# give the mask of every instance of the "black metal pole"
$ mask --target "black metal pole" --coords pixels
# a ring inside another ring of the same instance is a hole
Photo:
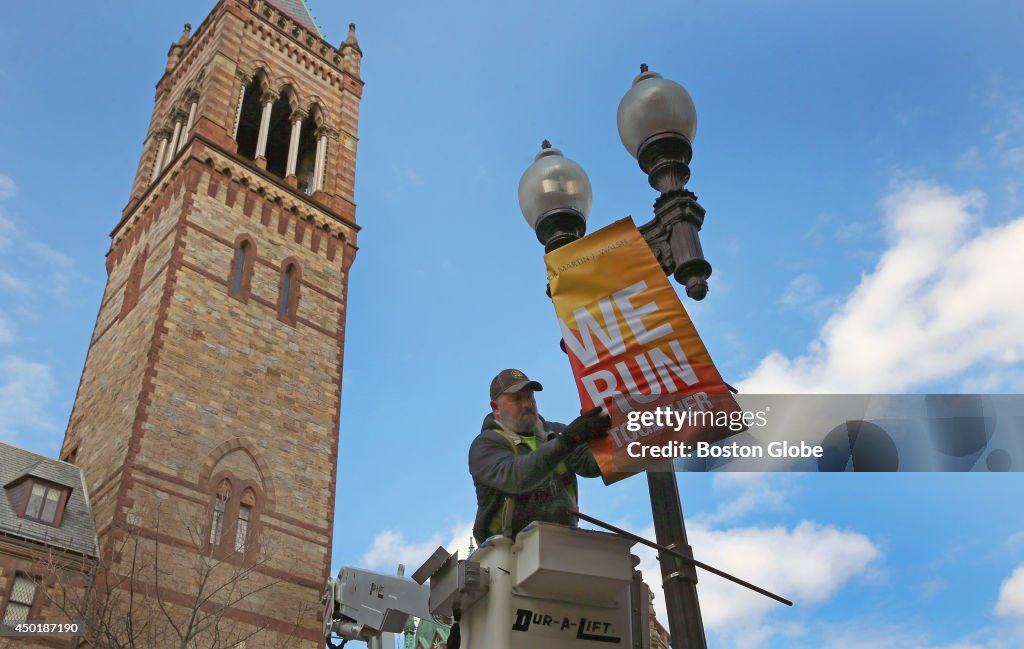
[[[697,577],[695,565],[663,552],[660,557],[664,593],[672,645],[676,649],[708,649],[696,589]],[[680,499],[675,474],[668,466],[649,471],[647,474],[656,539],[657,543],[692,558],[693,554],[686,535]]]
[[[699,239],[699,232],[704,222],[705,210],[697,203],[696,196],[684,187],[690,176],[689,164],[693,155],[690,140],[680,132],[666,131],[647,137],[637,152],[637,159],[651,186],[661,194],[654,204],[654,219],[638,228],[663,269],[685,287],[688,297],[701,301],[706,295],[712,266],[704,259]],[[660,560],[672,645],[676,649],[706,649],[707,645],[696,588],[697,578],[695,565],[662,552]],[[656,541],[692,559],[693,554],[687,540],[675,474],[670,463],[647,472]],[[641,65],[641,73],[647,72],[647,65]]]

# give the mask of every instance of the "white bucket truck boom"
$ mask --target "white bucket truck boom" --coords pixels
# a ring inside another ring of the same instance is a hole
[[[460,624],[462,649],[647,649],[649,645],[649,595],[635,567],[638,560],[629,553],[634,541],[613,534],[534,522],[512,539],[498,535],[487,540],[464,561],[440,548],[410,579],[382,575],[345,567],[329,585],[325,597],[324,628],[326,643],[335,648],[329,636],[333,633],[344,640],[361,639],[371,644],[385,631],[401,632],[409,615]]]

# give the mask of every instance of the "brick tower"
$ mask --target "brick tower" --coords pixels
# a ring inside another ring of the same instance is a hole
[[[208,623],[187,646],[218,648],[244,638],[246,647],[322,647],[318,601],[330,571],[348,273],[356,252],[354,189],[361,55],[353,24],[339,48],[324,41],[303,0],[221,0],[194,33],[189,26],[169,50],[167,67],[156,86],[155,106],[129,200],[111,236],[107,283],[60,457],[84,468],[107,574],[101,581],[112,597],[122,591],[159,600],[133,606],[134,615],[150,616],[114,632],[135,633],[144,621],[152,626],[150,646],[183,646],[176,628],[193,612]]]

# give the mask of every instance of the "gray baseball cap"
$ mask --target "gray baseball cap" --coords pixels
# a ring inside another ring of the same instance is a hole
[[[537,391],[543,390],[542,386],[539,382],[531,380],[522,372],[516,369],[504,369],[492,381],[490,387],[490,399],[495,400],[499,395],[515,393],[527,388]]]

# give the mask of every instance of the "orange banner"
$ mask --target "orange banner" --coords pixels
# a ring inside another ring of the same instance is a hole
[[[672,286],[633,221],[629,217],[545,255],[552,298],[584,410],[603,405],[613,420],[610,436],[590,445],[607,484],[666,462],[667,458],[684,457],[700,443],[713,443],[747,428],[738,405],[727,388]]]

